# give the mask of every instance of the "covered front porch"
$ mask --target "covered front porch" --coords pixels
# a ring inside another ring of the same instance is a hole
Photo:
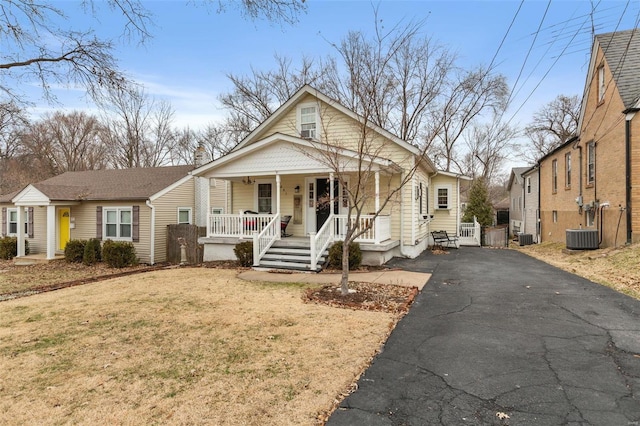
[[[75,227],[74,219],[71,215],[71,209],[80,203],[76,201],[61,201],[53,200],[33,185],[29,185],[12,199],[15,206],[17,223],[25,226],[17,226],[15,235],[17,239],[17,258],[23,258],[27,255],[25,240],[29,240],[29,252],[32,256],[37,255],[34,259],[54,260],[60,258],[69,239],[71,229]]]
[[[233,153],[210,164],[208,169],[196,170],[196,175],[206,179],[215,179],[216,187],[211,189],[207,220],[207,236],[199,240],[205,245],[205,260],[235,259],[232,248],[240,241],[253,240],[254,266],[266,266],[262,260],[276,242],[289,240],[300,242],[297,246],[306,253],[297,255],[309,258],[306,269],[318,270],[327,249],[334,241],[344,240],[349,224],[364,232],[355,239],[363,248],[383,254],[377,256],[376,264],[382,264],[392,256],[391,252],[399,243],[393,241],[391,209],[381,209],[381,180],[387,183],[398,170],[385,160],[372,160],[374,167],[369,168],[371,180],[366,187],[369,195],[364,214],[354,215],[350,208],[349,185],[358,178],[358,169],[351,169],[347,160],[338,178],[333,168],[307,153],[300,152],[306,142],[291,141],[292,137],[281,135],[244,148],[244,155]],[[220,196],[223,187],[225,196]]]

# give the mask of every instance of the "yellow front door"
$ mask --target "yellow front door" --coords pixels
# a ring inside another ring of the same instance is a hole
[[[58,221],[59,227],[58,231],[59,239],[59,244],[58,249],[63,251],[65,247],[70,238],[70,208],[59,208],[58,211]]]

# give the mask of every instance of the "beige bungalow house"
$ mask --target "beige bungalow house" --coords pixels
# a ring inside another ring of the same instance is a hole
[[[193,165],[184,166],[120,169],[68,172],[40,182],[28,185],[20,191],[0,196],[1,218],[1,236],[18,236],[18,257],[25,255],[24,239],[29,240],[30,254],[44,254],[48,260],[62,253],[69,239],[81,239],[98,238],[133,242],[140,262],[151,264],[164,261],[166,257],[166,229],[168,224],[193,223],[196,192],[193,176],[188,173],[194,169]]]
[[[365,121],[359,115],[306,84],[242,141],[228,154],[193,171],[197,179],[215,179],[216,186],[211,189],[208,209],[207,235],[198,241],[205,245],[204,260],[236,259],[232,250],[239,241],[250,240],[254,242],[254,266],[269,268],[289,268],[318,270],[324,259],[325,251],[332,242],[343,239],[347,221],[358,220],[358,229],[367,230],[357,239],[363,251],[363,264],[383,264],[394,256],[415,257],[429,246],[431,231],[444,230],[455,236],[460,228],[459,188],[464,176],[437,170],[433,163],[417,148],[380,127]],[[365,207],[358,218],[348,214],[356,188]]]

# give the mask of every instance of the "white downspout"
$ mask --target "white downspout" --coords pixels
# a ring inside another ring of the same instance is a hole
[[[150,238],[150,264],[154,266],[155,260],[155,207],[150,200],[146,200],[146,205],[150,208],[151,212]]]

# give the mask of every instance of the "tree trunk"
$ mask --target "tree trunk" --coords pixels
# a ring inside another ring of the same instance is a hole
[[[348,280],[349,276],[349,249],[350,243],[344,240],[342,251],[342,264],[341,287],[341,293],[343,296],[348,294],[349,292]]]

